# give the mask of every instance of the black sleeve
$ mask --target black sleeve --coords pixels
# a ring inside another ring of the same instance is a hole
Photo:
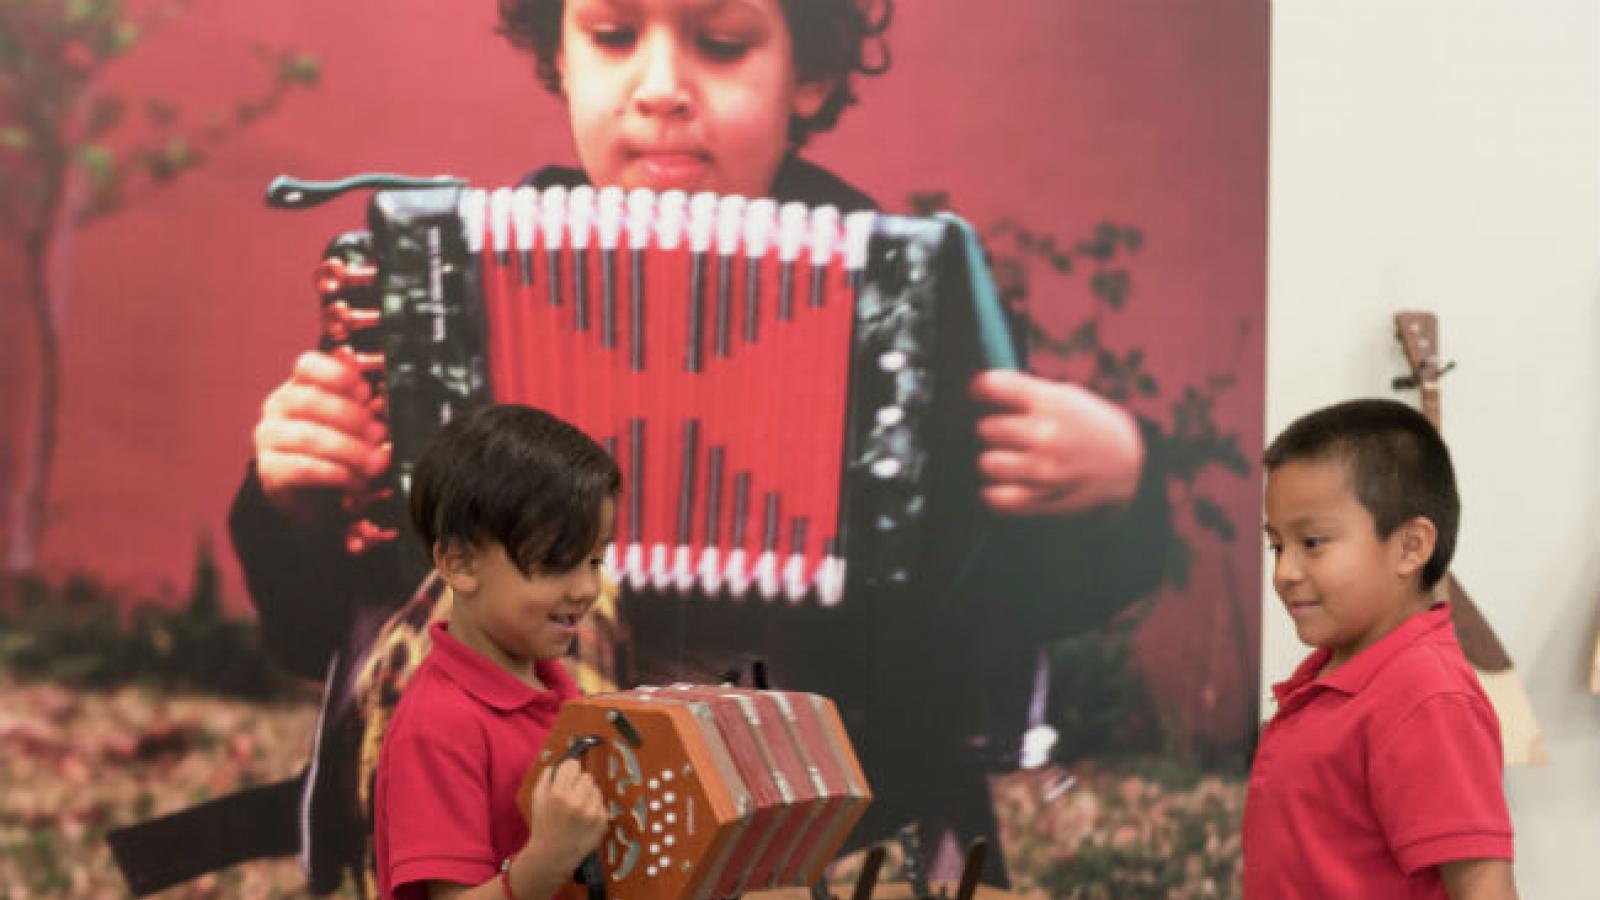
[[[344,550],[341,519],[334,510],[306,524],[288,519],[267,500],[252,462],[230,510],[229,531],[253,605],[257,609],[265,645],[279,663],[299,676],[318,679],[325,677],[329,657],[346,643],[352,626],[352,617],[362,591],[389,591],[392,597],[403,597],[404,586],[397,583],[394,566],[386,564],[382,551],[354,558]]]
[[[1153,591],[1163,579],[1173,531],[1166,489],[1167,475],[1164,461],[1160,459],[1155,424],[1139,421],[1146,456],[1137,493],[1128,507],[1095,511],[1072,517],[1052,516],[998,520],[989,539],[996,544],[986,553],[985,578],[995,589],[984,593],[1014,597],[1020,612],[1044,639],[1102,626],[1130,604]]]

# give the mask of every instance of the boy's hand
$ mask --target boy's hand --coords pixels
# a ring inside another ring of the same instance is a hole
[[[996,512],[1021,516],[1076,513],[1103,506],[1128,504],[1136,493],[1146,452],[1137,423],[1127,410],[1077,385],[1056,382],[1020,372],[996,370],[976,375],[970,387],[971,396],[994,409],[978,421],[977,429],[981,444],[978,461],[984,501]]]
[[[567,760],[541,774],[530,800],[530,831],[528,850],[568,876],[587,854],[597,847],[606,832],[609,821],[602,794],[593,779],[576,760]]]
[[[310,499],[318,489],[358,491],[389,466],[388,431],[368,407],[372,390],[349,358],[311,351],[297,359],[290,377],[267,397],[253,435],[257,469],[265,496],[277,509],[295,518],[311,514]]]

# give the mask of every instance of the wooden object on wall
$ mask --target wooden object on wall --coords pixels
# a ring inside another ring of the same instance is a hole
[[[1451,572],[1436,586],[1436,596],[1451,603],[1452,618],[1463,652],[1474,669],[1499,718],[1506,765],[1542,765],[1548,761],[1540,728],[1523,682],[1510,657],[1490,624]],[[1422,311],[1405,311],[1395,314],[1396,332],[1412,375],[1396,386],[1413,386],[1420,390],[1422,411],[1442,434],[1442,409],[1439,382],[1447,368],[1440,355],[1436,314]],[[1596,674],[1600,676],[1600,646],[1597,646]]]

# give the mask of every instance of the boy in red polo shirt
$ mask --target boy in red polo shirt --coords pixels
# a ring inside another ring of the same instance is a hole
[[[573,761],[550,770],[536,787],[526,821],[514,798],[563,702],[579,692],[558,661],[575,639],[577,625],[599,595],[601,558],[610,536],[621,475],[611,456],[579,430],[545,412],[503,404],[478,410],[442,428],[415,470],[411,491],[411,517],[454,601],[447,619],[432,626],[432,650],[413,677],[386,733],[376,778],[374,837],[381,897],[396,900],[537,900],[554,894],[601,839],[608,819],[598,787]]]
[[[1317,648],[1275,692],[1279,711],[1266,726],[1254,761],[1244,817],[1244,896],[1249,900],[1295,900],[1299,898],[1514,898],[1512,832],[1502,790],[1502,754],[1496,717],[1457,644],[1446,605],[1434,602],[1432,590],[1446,572],[1454,549],[1460,504],[1445,443],[1424,416],[1402,403],[1360,399],[1320,410],[1295,421],[1267,448],[1266,533],[1276,561],[1273,582],[1303,642]]]

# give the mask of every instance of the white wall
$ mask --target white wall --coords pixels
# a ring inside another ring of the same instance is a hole
[[[1273,3],[1267,427],[1269,439],[1302,411],[1353,396],[1393,396],[1387,382],[1405,369],[1389,324],[1398,308],[1427,308],[1439,313],[1443,354],[1460,366],[1443,380],[1444,432],[1455,454],[1464,500],[1463,527],[1455,571],[1490,618],[1522,671],[1546,735],[1549,766],[1508,771],[1507,791],[1517,833],[1518,881],[1525,898],[1600,897],[1600,701],[1585,690],[1588,667],[1600,621],[1600,2],[1587,0],[1277,0]],[[1268,585],[1264,615],[1264,683],[1284,677],[1303,652]]]

